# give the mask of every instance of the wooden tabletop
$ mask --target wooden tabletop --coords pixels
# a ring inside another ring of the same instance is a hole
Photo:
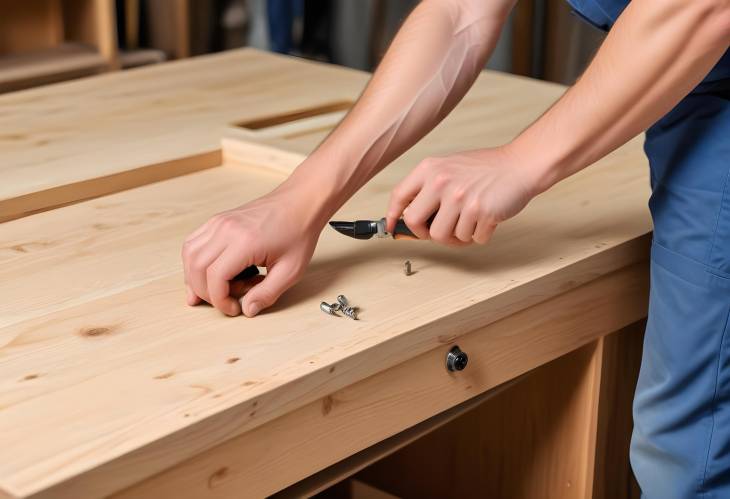
[[[226,126],[250,122],[299,109],[310,109],[355,98],[367,78],[366,73],[248,50],[237,50],[116,73],[112,73],[8,94],[0,95],[0,149],[3,157],[0,166],[0,221],[115,191],[124,181],[128,187],[219,164],[219,142]],[[166,170],[164,162],[184,157],[198,157],[197,165]]]
[[[651,228],[646,203],[649,194],[646,163],[638,139],[535,199],[520,215],[500,226],[489,246],[451,249],[425,242],[355,241],[325,229],[306,275],[275,307],[255,318],[227,318],[208,306],[185,307],[179,254],[183,238],[209,216],[268,192],[330,129],[306,113],[290,121],[266,118],[322,105],[326,114],[340,112],[337,103],[355,100],[367,77],[363,73],[245,50],[64,84],[2,97],[0,124],[1,140],[14,143],[2,164],[2,199],[11,200],[41,192],[115,173],[110,192],[146,183],[152,177],[134,176],[138,167],[168,163],[172,178],[20,218],[0,224],[0,446],[10,459],[0,459],[0,497],[101,497],[115,492],[321,397],[434,348],[444,340],[478,328],[646,258],[646,240]],[[562,93],[560,86],[485,71],[465,100],[442,125],[378,176],[340,210],[339,217],[356,218],[381,217],[392,186],[425,156],[504,143],[526,126]],[[233,143],[226,165],[214,166],[205,151],[222,158],[218,142],[234,120],[263,120],[244,136],[275,149]],[[324,315],[318,305],[343,293],[362,310],[358,321]],[[401,268],[407,258],[417,273],[406,278]],[[93,189],[80,193],[80,200],[104,193]],[[54,205],[39,203],[31,211],[43,211]]]

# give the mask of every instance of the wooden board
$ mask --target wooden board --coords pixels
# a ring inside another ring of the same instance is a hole
[[[185,235],[211,215],[268,191],[282,179],[282,173],[261,168],[261,157],[213,168],[5,223],[0,234],[0,424],[0,446],[15,459],[0,461],[0,488],[20,497],[61,490],[71,482],[88,497],[108,494],[345,387],[432,350],[445,341],[513,314],[646,258],[650,224],[646,206],[648,182],[640,144],[636,140],[596,166],[558,185],[555,189],[537,198],[524,213],[500,227],[490,246],[456,250],[421,242],[355,241],[325,230],[306,277],[273,310],[254,319],[227,319],[208,307],[185,307],[178,251]],[[498,143],[514,135],[546,107],[561,89],[505,75],[485,74],[465,104],[426,139],[377,177],[339,212],[346,217],[378,216],[384,209],[391,187],[424,155]],[[278,140],[285,173],[325,132],[317,130]],[[139,69],[139,79],[149,85],[138,106],[128,110],[128,126],[149,116],[143,104],[160,98],[162,68]],[[343,293],[364,310],[358,322],[324,316],[318,309],[319,302]],[[252,103],[274,99],[266,71],[256,83],[246,83],[238,99]],[[173,149],[170,134],[129,155],[136,160],[167,157]],[[189,67],[192,88],[179,88],[176,95],[193,95],[216,57],[201,60],[199,72]],[[87,83],[60,84],[46,106],[61,105],[63,94],[78,95]],[[79,179],[99,165],[97,157],[77,153]],[[125,181],[131,159],[111,154],[109,159]],[[80,145],[80,138],[93,132],[76,130],[61,142]],[[410,259],[418,273],[407,278],[400,272],[404,259]],[[40,164],[49,150],[38,147],[27,164]],[[178,127],[186,112],[182,102],[170,102],[174,109]],[[325,67],[313,80],[324,81],[333,69]],[[187,131],[174,142],[187,149]],[[291,63],[305,76],[310,66]],[[113,118],[97,117],[102,127]],[[194,156],[186,168],[197,169]],[[239,51],[240,58],[259,55]],[[626,311],[617,301],[616,315]]]
[[[40,315],[34,306],[0,331],[3,359],[0,374],[6,381],[0,398],[2,427],[14,429],[2,438],[5,450],[20,446],[25,457],[1,464],[0,474],[20,491],[61,481],[152,443],[158,466],[169,465],[243,430],[238,415],[256,401],[262,406],[253,422],[257,424],[291,410],[313,395],[312,387],[336,389],[433,347],[440,336],[460,334],[646,256],[646,244],[635,238],[649,230],[641,216],[644,200],[623,199],[628,213],[612,218],[622,185],[609,177],[627,172],[606,168],[594,170],[596,185],[617,187],[604,189],[608,197],[593,200],[593,209],[579,220],[566,216],[588,193],[590,174],[547,195],[522,217],[504,227],[492,246],[457,252],[429,244],[383,241],[368,245],[326,231],[305,281],[287,294],[275,310],[256,319],[225,319],[212,309],[184,307],[178,259],[180,239],[207,214],[164,197],[159,184],[5,224],[6,228],[30,231],[39,224],[57,232],[55,248],[29,244],[27,254],[13,250],[13,265],[2,265],[3,273],[16,272],[2,283],[10,288],[26,283],[9,298],[15,302],[41,300],[49,309]],[[226,171],[227,167],[172,180],[201,193],[210,188],[219,204],[240,196],[244,185],[265,186],[265,180],[252,181],[252,172]],[[359,322],[323,317],[317,303],[342,292],[365,309]],[[115,224],[106,227],[81,213],[108,210],[116,212]],[[404,258],[410,258],[419,272],[405,280],[400,270]],[[215,173],[228,173],[205,188],[201,178]],[[77,220],[81,228],[64,233],[62,220]],[[332,365],[339,366],[335,384],[324,384]],[[146,471],[156,469],[143,451]],[[131,195],[147,197],[146,202],[131,203]],[[44,407],[54,407],[55,418],[51,422]],[[193,434],[200,445],[189,445]],[[170,442],[163,437],[178,433]]]
[[[64,37],[64,29],[61,10],[61,0],[35,0],[28,2],[20,2],[12,0],[0,0],[0,56],[31,52],[51,48],[62,42]]]
[[[441,337],[436,346],[429,351],[346,387],[323,396],[302,407],[244,433],[123,491],[113,499],[154,499],[158,497],[175,497],[181,499],[206,499],[210,497],[262,497],[309,476],[313,473],[478,394],[500,385],[617,329],[646,313],[647,291],[646,264],[639,264],[599,279],[499,321],[458,337]],[[445,353],[456,343],[472,356],[467,370],[453,375],[444,369]],[[58,499],[73,498],[96,482],[86,479],[84,488],[81,481],[73,481],[53,491]],[[116,466],[115,480],[121,480],[135,468]],[[584,441],[587,428],[581,428],[579,438]],[[341,363],[329,375],[336,379]],[[577,467],[570,465],[571,472],[578,472]],[[260,404],[252,409],[258,415]],[[614,313],[619,307],[624,314]]]
[[[502,392],[450,423],[417,441],[359,474],[357,478],[402,497],[438,497],[522,499],[546,498],[585,499],[592,497],[594,448],[591,440],[596,430],[596,411],[603,339],[593,343],[540,367],[526,375],[516,386]]]
[[[602,376],[601,380],[595,470],[595,484],[593,499],[613,499],[618,497],[626,499],[640,499],[641,492],[631,469],[629,458],[630,441],[633,425],[632,404],[641,362],[645,324],[644,320],[606,338],[604,343]]]
[[[65,35],[67,40],[82,43],[95,48],[105,62],[108,69],[118,68],[117,57],[118,53],[117,22],[115,7],[115,0],[62,0],[63,15],[66,31]]]
[[[307,109],[355,98],[367,79],[366,73],[248,50],[237,50],[138,70],[101,75],[91,79],[0,96],[0,148],[4,153],[0,166],[0,221],[108,193],[103,184],[109,177],[187,157],[218,151],[226,127],[238,122],[264,118],[301,109]],[[166,178],[185,173],[167,169]]]

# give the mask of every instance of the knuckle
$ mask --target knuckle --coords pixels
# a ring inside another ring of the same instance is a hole
[[[472,218],[478,218],[480,214],[481,205],[478,199],[473,199],[468,201],[464,207],[464,214]]]
[[[452,201],[459,204],[463,203],[467,195],[468,189],[464,186],[458,186],[453,189],[450,196]]]
[[[226,217],[221,220],[220,225],[220,229],[226,232],[234,232],[238,228],[238,224],[236,220],[232,217]]]
[[[213,281],[217,280],[220,274],[216,267],[214,265],[210,265],[205,271],[206,275],[206,277],[209,283]]]
[[[441,189],[448,185],[451,179],[451,177],[449,173],[445,171],[438,171],[433,177],[432,183],[437,189]]]
[[[480,206],[478,211],[478,215],[479,221],[488,224],[486,225],[491,225],[495,223],[496,219],[494,212],[490,207],[486,206]]]
[[[206,271],[206,267],[204,261],[198,258],[192,258],[190,261],[190,268],[192,272],[197,273],[201,273]]]

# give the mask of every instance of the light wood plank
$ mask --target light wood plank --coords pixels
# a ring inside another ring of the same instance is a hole
[[[254,319],[226,319],[208,307],[184,307],[178,250],[185,235],[211,215],[262,194],[282,180],[282,175],[262,167],[262,160],[233,163],[5,223],[0,238],[0,357],[0,447],[18,458],[0,462],[0,486],[17,495],[92,497],[110,493],[311,404],[321,413],[318,399],[432,350],[455,336],[494,322],[647,258],[650,224],[645,205],[649,190],[639,143],[635,141],[592,168],[564,182],[535,200],[521,215],[501,226],[490,246],[455,250],[421,242],[353,241],[326,229],[305,278],[271,311]],[[85,138],[94,142],[94,131],[74,129],[62,141],[65,165],[78,159],[79,182],[92,181],[103,174],[83,177],[109,161],[123,177],[173,152],[173,144],[215,158],[219,146],[204,150],[193,130],[162,135],[156,126],[199,119],[213,127],[224,111],[207,114],[186,104],[212,105],[203,92],[241,93],[237,100],[217,101],[228,110],[245,101],[252,105],[251,120],[305,107],[300,95],[292,107],[269,105],[288,100],[273,72],[284,59],[267,57],[245,72],[255,83],[208,77],[224,63],[259,60],[257,53],[241,52],[197,61],[187,69],[190,80],[168,102],[163,100],[172,80],[182,73],[165,67],[140,70],[135,81],[143,97],[116,100],[117,109],[96,115],[97,127],[136,137],[145,129],[152,139],[137,151],[124,141],[90,157],[70,152]],[[337,214],[349,218],[377,217],[384,209],[392,186],[426,155],[500,143],[517,133],[562,90],[523,79],[487,73],[461,107],[424,141],[378,176]],[[317,304],[342,292],[364,309],[358,322],[323,316]],[[291,166],[316,144],[321,131],[280,139],[282,164]],[[337,70],[296,62],[296,90],[341,74]],[[57,105],[86,88],[81,82],[57,86],[44,105]],[[338,93],[306,103],[309,107],[346,98],[363,79],[357,74]],[[381,439],[415,423],[408,414],[376,436]],[[616,317],[624,320],[624,300],[606,302]],[[36,147],[30,163],[43,164],[50,149]],[[15,96],[14,106],[33,106],[21,98],[42,95],[23,91]],[[407,279],[400,270],[406,257],[418,272]],[[161,114],[150,128],[144,127],[147,112]],[[580,331],[570,330],[570,347],[583,340]],[[169,115],[153,104],[156,98],[169,104]],[[48,131],[54,116],[35,122]],[[430,417],[434,408],[429,405],[419,417]],[[65,175],[58,188],[74,184]],[[21,158],[20,149],[10,148],[11,157]],[[190,169],[213,166],[192,161]],[[115,78],[109,90],[121,91]]]
[[[0,19],[0,56],[5,56],[49,49],[61,43],[64,38],[64,32],[60,6],[60,0],[36,0],[28,2],[21,2],[10,0],[1,0],[0,5],[1,14]]]
[[[641,321],[607,337],[604,343],[598,419],[593,499],[611,499],[619,497],[627,499],[640,499],[641,493],[630,466],[629,457],[630,440],[633,427],[632,410],[633,399],[641,362],[645,321]]]
[[[598,398],[597,385],[600,378],[603,338],[527,373],[520,382],[446,425],[360,473],[356,478],[403,497],[444,497],[520,499],[546,498],[581,499],[591,498],[593,468],[594,440]]]
[[[74,185],[84,185],[88,188],[79,192],[84,199],[107,193],[95,190],[94,180],[217,150],[227,127],[235,123],[281,114],[297,108],[305,108],[351,99],[358,95],[367,79],[366,73],[246,49],[210,55],[132,71],[101,75],[92,79],[0,96],[0,147],[3,151],[3,160],[0,164],[0,221],[16,218],[24,214],[57,206],[57,200],[47,198],[46,193]]]
[[[380,442],[353,455],[272,495],[270,499],[292,499],[312,496],[334,485],[417,440],[470,411],[476,408],[487,400],[516,385],[523,377],[518,377],[470,399]]]
[[[647,283],[646,264],[641,264],[598,280],[463,336],[440,339],[442,345],[408,361],[322,397],[301,408],[230,440],[119,494],[115,499],[151,499],[161,497],[175,497],[179,499],[217,497],[259,497],[268,495],[348,456],[476,395],[589,343],[599,337],[621,328],[634,318],[645,315]],[[470,366],[454,376],[444,369],[445,354],[455,342],[470,355]],[[248,408],[257,416],[266,404]],[[68,485],[60,491],[82,492]],[[586,439],[588,431],[587,427],[577,437]],[[343,364],[339,363],[332,375],[336,377]],[[571,434],[569,426],[564,426],[563,436]],[[580,404],[575,408],[581,415],[583,410]],[[370,356],[368,363],[379,362]],[[585,457],[582,449],[577,459]],[[620,308],[625,315],[615,314]]]
[[[367,245],[325,230],[313,264],[301,285],[290,291],[276,310],[249,322],[244,319],[223,320],[216,311],[184,307],[178,257],[181,238],[217,206],[230,206],[275,184],[281,176],[234,166],[199,173],[5,224],[3,233],[6,263],[0,283],[15,291],[5,306],[22,310],[0,334],[3,358],[0,374],[7,381],[0,395],[0,426],[16,428],[15,432],[2,438],[5,449],[20,444],[27,459],[1,464],[0,476],[24,487],[60,482],[121,456],[130,460],[124,468],[142,459],[148,465],[149,443],[164,448],[159,466],[165,466],[230,436],[231,427],[217,425],[247,407],[257,393],[271,398],[256,422],[285,413],[303,403],[295,394],[327,379],[322,362],[333,364],[370,350],[367,366],[352,359],[354,380],[402,360],[392,358],[392,344],[413,355],[431,347],[434,336],[454,328],[459,331],[480,326],[646,257],[648,222],[644,212],[645,181],[632,165],[608,162],[557,187],[500,230],[491,246],[458,251],[418,242],[377,241]],[[344,292],[365,309],[360,322],[325,321],[317,307],[320,300]],[[344,217],[373,212],[389,195],[377,185],[343,209]],[[57,433],[58,426],[41,416],[50,404],[60,419],[78,420],[77,408],[84,407],[84,415],[69,432]],[[138,394],[133,401],[95,397],[109,382]],[[267,372],[255,359],[287,345],[276,372]],[[232,386],[227,358],[246,359],[244,371],[234,362],[237,379],[254,382],[253,388]],[[89,226],[106,221],[97,217],[101,209],[113,224],[89,240]],[[410,258],[419,272],[405,280],[400,270],[404,258]],[[198,396],[200,390],[191,386],[211,387],[220,397]],[[572,216],[580,203],[591,203],[583,218]],[[200,430],[205,437],[200,446],[187,445]],[[58,433],[57,440],[32,442],[37,436]],[[139,413],[158,422],[138,427]],[[154,377],[176,373],[167,385]],[[69,397],[81,402],[81,406],[63,404]],[[398,162],[393,175],[410,167]],[[589,186],[600,186],[603,196],[596,196]],[[173,443],[180,437],[187,442],[183,449]],[[183,431],[170,441],[164,436]],[[68,289],[68,283],[78,282],[78,288]],[[36,304],[47,307],[40,315]],[[177,189],[179,198],[168,199]]]

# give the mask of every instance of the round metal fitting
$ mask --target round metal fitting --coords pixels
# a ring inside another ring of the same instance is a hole
[[[467,366],[468,360],[468,355],[464,352],[457,346],[455,346],[447,353],[446,360],[446,366],[448,370],[452,372],[457,371],[462,371]]]

